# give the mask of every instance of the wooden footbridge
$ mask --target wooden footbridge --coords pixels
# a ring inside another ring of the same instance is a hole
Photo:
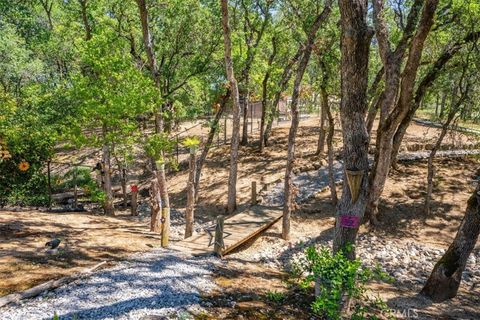
[[[211,254],[215,252],[220,255],[225,255],[270,227],[281,218],[283,213],[281,207],[271,207],[256,205],[248,208],[244,211],[238,213],[224,218],[220,217],[215,225],[210,228],[205,228],[202,232],[171,245],[172,249],[197,256]]]

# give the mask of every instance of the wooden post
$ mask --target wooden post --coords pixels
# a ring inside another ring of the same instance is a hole
[[[138,214],[137,208],[138,194],[138,188],[136,185],[132,185],[131,188],[131,212],[132,216],[137,216]]]
[[[252,181],[251,184],[251,203],[252,205],[256,205],[257,203],[257,183],[256,181]]]
[[[49,210],[51,210],[52,206],[52,195],[51,178],[51,162],[50,159],[47,163],[47,177],[48,185],[49,203]]]
[[[170,223],[170,208],[168,207],[164,207],[162,208],[161,219],[161,246],[164,247],[168,247],[169,243]]]
[[[170,205],[168,199],[168,195],[166,189],[162,191],[160,183],[159,185],[159,189],[161,196],[161,205],[162,209],[161,210],[161,243],[162,247],[168,247],[169,242],[170,226]],[[161,179],[165,180],[165,163],[157,163],[158,171],[156,174],[159,182]],[[166,184],[162,187],[166,188]]]
[[[222,251],[224,248],[223,233],[224,235],[224,216],[220,214],[217,218],[217,222],[215,231],[215,235],[214,252],[220,257],[222,257]]]

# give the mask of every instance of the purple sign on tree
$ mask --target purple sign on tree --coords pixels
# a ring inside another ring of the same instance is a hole
[[[355,216],[343,215],[341,216],[340,217],[340,226],[346,228],[358,228],[360,224],[360,217]]]

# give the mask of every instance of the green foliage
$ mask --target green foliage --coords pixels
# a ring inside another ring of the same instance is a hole
[[[79,188],[83,189],[92,202],[103,204],[105,200],[105,194],[98,186],[96,181],[92,177],[90,168],[86,167],[76,167],[66,172],[62,177],[56,176],[52,177],[53,182],[52,187],[55,190],[60,192],[66,190],[73,189],[75,185]]]
[[[191,136],[193,137],[189,137],[185,138],[183,142],[182,141],[183,146],[188,147],[197,147],[199,146],[201,141],[200,140],[197,136]]]
[[[266,294],[267,299],[273,302],[279,303],[285,300],[285,298],[286,298],[284,293],[276,291],[268,291]]]
[[[170,140],[166,134],[159,134],[151,135],[147,140],[145,144],[145,152],[149,157],[161,162],[166,162],[166,160],[163,155],[172,151],[174,147],[175,143],[174,141]]]
[[[294,265],[297,274],[306,274],[300,282],[301,287],[305,289],[310,289],[313,282],[320,278],[320,288],[319,293],[312,305],[312,310],[315,314],[332,319],[341,319],[341,311],[340,309],[341,301],[348,298],[359,304],[354,305],[354,312],[351,319],[375,319],[372,315],[376,311],[382,310],[381,300],[376,300],[372,302],[366,294],[367,291],[366,286],[371,280],[389,280],[388,276],[377,268],[373,270],[365,267],[361,263],[358,259],[352,261],[346,258],[342,251],[333,255],[328,248],[323,247],[317,250],[313,245],[305,250],[305,259]]]

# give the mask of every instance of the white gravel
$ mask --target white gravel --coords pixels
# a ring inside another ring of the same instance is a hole
[[[52,319],[56,311],[60,319],[148,319],[148,316],[167,317],[190,319],[192,315],[201,311],[200,303],[200,293],[207,293],[216,287],[211,272],[217,259],[212,257],[196,258],[185,256],[171,250],[157,249],[150,252],[137,255],[113,268],[98,272],[89,277],[70,284],[36,298],[22,301],[17,305],[9,305],[0,309],[0,320],[25,320]]]

